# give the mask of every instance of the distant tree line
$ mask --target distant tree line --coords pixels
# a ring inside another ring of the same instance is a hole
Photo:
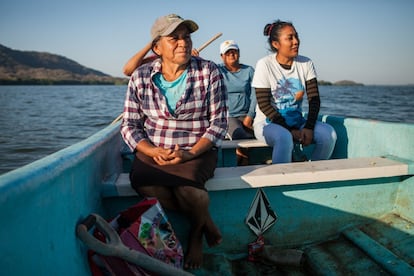
[[[348,80],[344,80],[335,82],[330,82],[322,80],[318,80],[318,84],[320,85],[324,85],[328,86],[332,85],[337,86],[362,86],[365,85],[361,83],[357,83],[353,81]]]
[[[41,52],[13,50],[0,44],[0,85],[89,85],[127,84],[128,78],[118,78],[84,66],[74,61],[62,56]]]

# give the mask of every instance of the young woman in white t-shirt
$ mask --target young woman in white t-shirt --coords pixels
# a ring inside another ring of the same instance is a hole
[[[268,42],[273,53],[262,58],[257,62],[252,84],[256,91],[257,103],[256,117],[254,121],[254,130],[256,138],[264,141],[273,148],[272,163],[287,163],[292,161],[292,153],[295,142],[305,146],[315,143],[315,147],[310,160],[320,160],[329,159],[334,149],[337,137],[334,129],[328,124],[317,121],[320,105],[320,100],[316,73],[313,63],[309,58],[298,55],[300,41],[297,33],[292,23],[278,20],[271,24],[267,24],[264,29],[264,35],[268,37]],[[309,111],[306,119],[302,114],[302,104],[305,94],[309,104]]]

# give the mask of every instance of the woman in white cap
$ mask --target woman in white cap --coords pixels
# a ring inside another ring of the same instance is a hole
[[[213,176],[217,161],[217,146],[225,136],[227,128],[227,96],[222,76],[216,64],[191,55],[192,44],[191,33],[198,29],[197,24],[190,20],[185,20],[174,13],[157,19],[151,29],[152,51],[158,56],[153,61],[143,64],[132,73],[127,89],[121,133],[126,143],[135,153],[135,157],[130,174],[131,185],[140,195],[156,197],[164,208],[180,211],[190,219],[191,227],[185,259],[185,268],[199,268],[202,263],[202,239],[204,234],[209,246],[214,246],[220,243],[222,238],[220,231],[214,223],[208,210],[209,204],[209,197],[204,185],[207,180]]]
[[[223,75],[228,94],[229,126],[226,138],[233,140],[242,139],[250,139],[254,138],[253,124],[253,120],[255,116],[256,100],[255,90],[251,85],[254,73],[254,67],[240,63],[240,50],[238,44],[233,40],[226,40],[220,44],[220,53],[223,63],[218,65],[220,70]],[[236,152],[238,157],[238,165],[244,165],[248,164],[248,158],[247,153],[242,148],[238,148]]]

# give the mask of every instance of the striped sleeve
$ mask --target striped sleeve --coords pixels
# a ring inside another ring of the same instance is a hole
[[[134,151],[139,141],[148,138],[144,130],[144,124],[143,126],[144,116],[142,110],[140,107],[138,98],[137,93],[137,86],[135,81],[136,73],[134,72],[130,79],[127,90],[124,105],[123,120],[121,126],[121,134],[125,142],[132,151]]]
[[[223,77],[215,63],[209,61],[209,66],[210,68],[207,79],[209,80],[209,100],[210,120],[210,124],[203,136],[203,137],[208,139],[218,146],[224,138],[227,131],[228,123],[227,119],[228,115],[227,100],[227,96],[226,87],[224,83]]]
[[[289,130],[292,129],[286,123],[286,122],[282,115],[271,105],[271,90],[267,88],[256,88],[255,91],[256,93],[257,103],[260,109],[266,117],[274,123],[282,126]]]
[[[313,79],[306,81],[306,90],[308,102],[309,110],[308,114],[307,121],[304,127],[308,129],[314,129],[316,122],[317,121],[320,108],[320,99],[317,80],[318,79],[314,78]]]

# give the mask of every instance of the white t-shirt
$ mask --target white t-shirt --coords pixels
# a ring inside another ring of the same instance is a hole
[[[257,62],[252,83],[253,88],[270,88],[272,96],[271,101],[272,106],[285,118],[286,122],[289,126],[298,126],[303,124],[304,120],[302,116],[302,104],[305,93],[306,81],[310,80],[317,77],[313,62],[309,58],[299,55],[294,60],[290,70],[284,69],[276,60],[276,53],[272,54],[262,58]],[[266,117],[261,111],[257,104],[256,113],[254,124],[259,124],[263,126],[267,124]]]

